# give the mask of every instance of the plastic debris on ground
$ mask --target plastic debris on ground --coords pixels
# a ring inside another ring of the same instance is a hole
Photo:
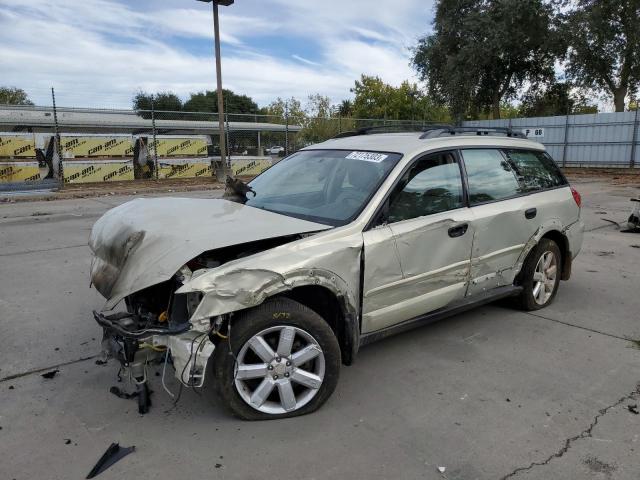
[[[118,443],[112,443],[98,461],[86,477],[87,480],[93,478],[106,470],[111,466],[135,450],[135,446],[127,447],[120,447]]]

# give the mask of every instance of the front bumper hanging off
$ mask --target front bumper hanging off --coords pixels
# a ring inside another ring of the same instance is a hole
[[[132,329],[138,324],[135,314],[121,312],[109,315],[94,311],[92,316],[103,329],[104,333],[102,345],[106,358],[115,358],[119,360],[123,368],[128,370],[137,383],[147,381],[146,368],[149,363],[155,360],[171,362],[175,370],[175,377],[184,385],[190,387],[203,387],[207,364],[215,349],[215,345],[211,341],[207,332],[193,331],[189,323],[161,328]]]

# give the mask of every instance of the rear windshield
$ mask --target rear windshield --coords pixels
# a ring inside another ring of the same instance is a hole
[[[402,156],[396,153],[343,150],[306,150],[294,154],[284,159],[257,177],[249,184],[256,193],[255,197],[249,192],[246,205],[334,226],[344,225],[356,218]]]

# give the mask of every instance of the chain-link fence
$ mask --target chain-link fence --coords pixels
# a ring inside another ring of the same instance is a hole
[[[226,158],[221,158],[218,113],[202,112],[140,110],[117,110],[73,108],[0,106],[0,189],[48,188],[68,184],[144,180],[190,179],[220,177],[224,167],[235,176],[254,176],[285,156],[305,146],[321,142],[346,131],[372,126],[407,127],[410,122],[335,117],[327,118],[312,118],[304,116],[245,114],[228,113],[223,117]]]
[[[142,180],[172,180],[188,182],[198,178],[212,180],[228,172],[237,176],[254,176],[289,154],[309,145],[319,143],[345,132],[367,127],[416,130],[429,123],[383,119],[358,119],[337,116],[318,118],[302,116],[225,113],[223,134],[227,148],[225,158],[221,158],[219,121],[217,113],[175,111],[82,109],[72,108],[0,106],[0,190],[39,189],[69,184]],[[614,166],[637,167],[640,163],[640,120],[636,111],[624,113],[479,122],[466,123],[485,127],[505,126],[528,131],[535,139],[547,145],[557,162],[564,166]]]

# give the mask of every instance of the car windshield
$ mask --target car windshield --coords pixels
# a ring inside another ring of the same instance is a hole
[[[298,152],[284,159],[257,177],[249,184],[255,192],[255,197],[249,192],[246,205],[334,226],[345,225],[357,217],[402,155],[396,153],[341,150],[308,150]]]

